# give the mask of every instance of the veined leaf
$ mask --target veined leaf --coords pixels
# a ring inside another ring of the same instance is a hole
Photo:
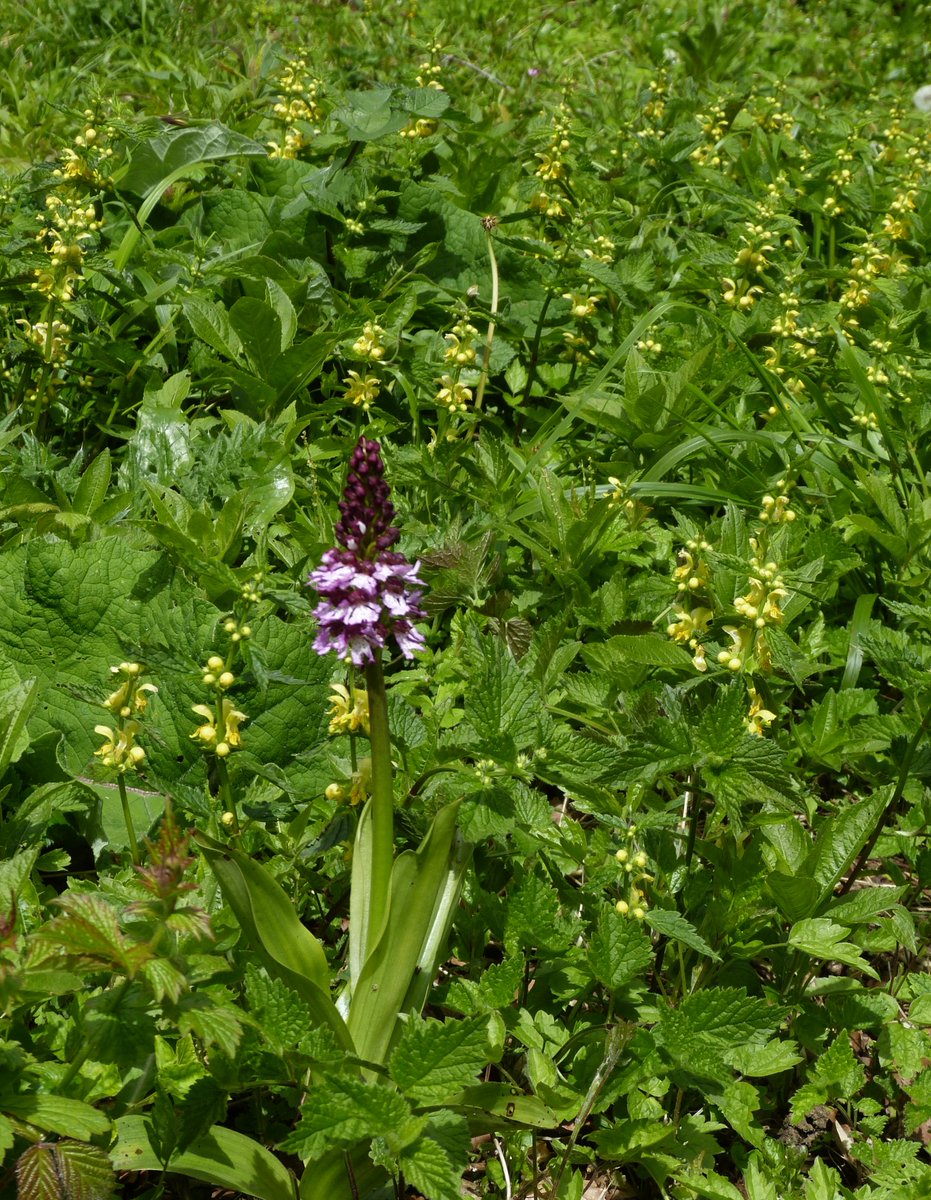
[[[438,812],[419,849],[402,853],[394,864],[387,915],[382,934],[353,987],[347,1023],[359,1055],[370,1061],[382,1062],[396,1034],[399,1014],[420,1011],[429,991],[446,941],[470,851],[457,835],[456,822],[460,802],[454,801]]]
[[[219,882],[225,898],[234,912],[247,939],[263,958],[268,969],[305,999],[318,1021],[331,1027],[345,1048],[353,1048],[348,1031],[329,995],[329,967],[321,944],[301,923],[290,900],[282,888],[262,866],[237,849],[223,845],[199,833],[196,838]]]
[[[116,1177],[104,1151],[88,1143],[67,1138],[55,1143],[39,1143],[26,1150],[17,1161],[18,1200],[108,1200],[116,1188]]]
[[[282,1163],[263,1145],[235,1131],[215,1126],[172,1160],[170,1171],[262,1200],[295,1200],[296,1188],[294,1179]],[[126,1116],[115,1121],[116,1140],[110,1152],[110,1160],[117,1171],[162,1171],[162,1165],[151,1145],[145,1127],[145,1119],[140,1116]]]

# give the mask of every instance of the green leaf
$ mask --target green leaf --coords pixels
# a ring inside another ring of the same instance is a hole
[[[490,753],[512,750],[517,745],[524,745],[533,740],[533,720],[539,708],[539,701],[534,683],[522,670],[505,644],[497,638],[485,637],[481,643],[481,657],[471,670],[465,704],[466,721],[473,731],[481,748]]]
[[[238,299],[229,312],[230,323],[241,343],[251,368],[260,379],[267,380],[273,372],[275,364],[284,349],[284,333],[281,320],[277,312],[265,302],[253,297],[246,296]]]
[[[75,512],[90,516],[98,509],[105,499],[111,478],[111,463],[109,451],[105,448],[85,469],[73,498],[72,507]]]
[[[744,988],[724,988],[710,987],[694,992],[682,1002],[680,1009],[706,1037],[710,1037],[732,1047],[753,1043],[762,1044],[777,1029],[785,1015],[785,1010],[756,997],[749,996]]]
[[[837,1200],[841,1194],[839,1173],[833,1168],[828,1166],[823,1158],[818,1157],[814,1162],[805,1185],[805,1200]]]
[[[215,122],[201,126],[169,129],[133,147],[130,167],[117,182],[121,190],[144,194],[180,169],[203,163],[244,155],[266,158],[268,150],[260,144]]]
[[[431,1138],[421,1138],[415,1145],[404,1148],[399,1159],[399,1166],[406,1180],[416,1188],[426,1200],[461,1200],[461,1171],[453,1166],[444,1148]]]
[[[411,1117],[411,1108],[399,1093],[381,1083],[367,1083],[352,1077],[334,1076],[314,1082],[303,1105],[297,1126],[282,1143],[282,1149],[299,1154],[305,1161],[319,1159],[331,1148],[347,1148],[360,1141],[377,1137],[390,1137],[398,1132]]]
[[[116,1177],[104,1151],[93,1145],[69,1139],[65,1139],[51,1145],[42,1143],[32,1146],[19,1157],[16,1169],[19,1200],[108,1200],[116,1188]]]
[[[229,316],[224,306],[196,296],[184,298],[182,310],[195,335],[212,348],[233,361],[238,360],[242,347],[240,340],[233,330]]]
[[[12,1123],[4,1116],[0,1113],[0,1164],[1,1166],[8,1150],[13,1146],[15,1138],[15,1132]]]
[[[301,922],[289,898],[274,878],[258,863],[240,851],[198,834],[197,839],[248,941],[262,956],[267,969],[303,997],[318,1021],[332,1028],[344,1046],[351,1048],[352,1044],[346,1027],[329,996],[329,968],[322,945]]]
[[[861,957],[859,948],[854,944],[843,940],[850,931],[847,927],[839,925],[827,918],[810,918],[796,922],[790,931],[788,944],[814,957],[827,961],[838,961],[854,967],[875,979],[879,978],[877,972]]]
[[[821,886],[823,899],[831,894],[837,883],[848,869],[876,826],[888,802],[886,789],[878,789],[873,795],[857,804],[847,806],[835,815],[822,823],[802,873],[812,876]]]
[[[85,1102],[57,1096],[24,1093],[5,1097],[3,1103],[5,1111],[12,1116],[17,1117],[42,1130],[87,1141],[94,1137],[107,1133],[110,1128],[110,1120]]]
[[[481,1019],[440,1021],[424,1020],[412,1016],[405,1025],[400,1039],[389,1060],[389,1073],[402,1091],[422,1104],[441,1104],[470,1084],[488,1063],[487,1021]]]
[[[632,980],[644,974],[653,961],[653,950],[650,942],[637,921],[619,916],[616,912],[609,911],[602,914],[597,931],[592,936],[588,953],[589,966],[597,979],[607,987],[614,989],[622,988]]]
[[[864,1085],[866,1077],[864,1069],[854,1056],[849,1037],[842,1033],[824,1052],[810,1070],[808,1082],[796,1091],[791,1104],[792,1120],[797,1122],[818,1106],[833,1098],[851,1100]]]
[[[448,1006],[467,1015],[492,1012],[510,1006],[524,974],[524,958],[519,954],[506,956],[502,962],[493,964],[483,971],[478,980],[456,979],[450,986],[447,997]]]
[[[491,1083],[474,1084],[465,1089],[449,1102],[451,1107],[466,1110],[471,1122],[494,1129],[498,1128],[495,1118],[522,1126],[538,1128],[552,1128],[558,1125],[558,1119],[552,1109],[535,1096],[525,1095],[515,1088],[507,1084]]]
[[[931,1024],[931,993],[927,993],[919,996],[910,1003],[908,1014],[910,1021],[917,1025],[927,1026]]]
[[[698,933],[694,926],[675,910],[650,908],[646,913],[646,922],[659,933],[674,940],[678,941],[701,954],[711,958],[715,961],[720,961],[720,957]]]
[[[455,801],[438,811],[418,851],[401,853],[394,863],[384,929],[353,986],[347,1023],[359,1055],[370,1061],[382,1062],[398,1031],[399,1014],[422,1011],[443,954],[470,853],[456,831],[459,802]]]
[[[725,1052],[725,1060],[741,1074],[752,1077],[765,1077],[788,1070],[803,1060],[795,1043],[788,1041],[772,1041],[762,1045],[751,1042],[741,1047],[732,1047]]]
[[[691,658],[687,651],[667,637],[649,634],[637,635],[616,635],[598,645],[599,661],[604,669],[610,671],[613,666],[621,666],[631,663],[639,665],[694,671]]]
[[[235,1131],[216,1126],[173,1159],[170,1171],[260,1200],[294,1200],[296,1190],[293,1178],[281,1162],[261,1144]],[[139,1115],[119,1118],[114,1124],[116,1139],[110,1153],[110,1159],[116,1171],[161,1171],[162,1165],[151,1145],[145,1127],[145,1119]]]

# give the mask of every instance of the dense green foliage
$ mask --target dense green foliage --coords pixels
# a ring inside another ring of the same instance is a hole
[[[29,1199],[210,1194],[211,1185],[274,1200],[308,1197],[501,1196],[897,1200],[931,1195],[931,980],[928,975],[931,791],[931,90],[931,5],[873,0],[535,4],[528,0],[207,3],[6,1],[0,83],[0,1035],[0,1192]],[[447,943],[393,907],[372,978],[400,989],[389,1020],[337,999],[355,976],[348,912],[363,893],[361,812],[370,788],[366,698],[358,671],[313,651],[315,594],[305,581],[332,541],[349,453],[360,434],[381,441],[405,551],[427,581],[427,650],[414,661],[386,660],[399,878],[422,900],[445,854],[459,855]]]

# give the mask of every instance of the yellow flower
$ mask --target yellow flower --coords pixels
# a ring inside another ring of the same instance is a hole
[[[675,607],[673,614],[676,620],[667,626],[667,634],[676,641],[680,643],[688,643],[699,633],[705,631],[712,616],[711,610],[703,607],[699,607],[688,611],[679,607]]]
[[[435,402],[447,408],[450,413],[465,412],[468,404],[472,399],[472,391],[457,381],[450,374],[444,374],[439,381],[441,386],[435,397]]]
[[[328,729],[331,734],[354,733],[360,729],[368,735],[369,729],[369,718],[368,697],[366,689],[353,688],[351,694],[345,686],[340,684],[331,684],[330,706],[331,718]]]
[[[240,724],[248,719],[246,715],[235,708],[232,701],[226,696],[222,701],[222,718],[219,727],[215,710],[206,705],[196,705],[191,708],[195,714],[204,718],[204,723],[188,736],[199,741],[207,748],[214,747],[217,753],[223,755],[229,753],[229,749],[239,747],[241,743],[239,728]]]
[[[145,712],[148,702],[148,694],[157,694],[158,688],[151,684],[141,684],[138,680],[143,668],[139,663],[129,663],[125,662],[110,668],[111,674],[122,674],[126,676],[119,688],[109,695],[102,705],[121,718],[129,718],[133,713],[140,714]]]
[[[343,398],[367,412],[380,393],[380,381],[377,377],[371,376],[362,377],[357,371],[350,370],[347,377],[343,381],[347,386]]]
[[[570,301],[571,305],[571,315],[578,320],[589,318],[594,314],[596,306],[600,301],[601,297],[584,295],[577,293],[566,293],[561,297]]]
[[[550,153],[541,152],[536,155],[541,161],[539,166],[536,171],[536,175],[545,180],[557,180],[563,177],[565,173],[565,169],[562,160],[555,155]]]
[[[449,333],[444,336],[450,344],[444,353],[444,361],[455,363],[459,365],[467,365],[475,361],[476,355],[475,349],[469,344],[453,333]]]
[[[145,750],[134,743],[135,736],[141,727],[138,722],[130,720],[122,724],[121,728],[115,730],[103,724],[95,726],[95,732],[106,739],[103,745],[93,753],[101,759],[104,766],[116,768],[121,772],[137,767],[145,758]]]
[[[776,714],[764,708],[762,699],[751,685],[748,690],[751,698],[751,705],[744,722],[749,732],[756,736],[762,736],[766,727],[776,719]]]
[[[731,639],[732,645],[729,650],[722,650],[718,655],[718,661],[732,671],[736,672],[741,670],[745,659],[749,651],[752,633],[750,629],[731,626],[725,626],[722,631]]]

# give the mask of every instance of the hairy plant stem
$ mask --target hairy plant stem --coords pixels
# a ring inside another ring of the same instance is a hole
[[[130,852],[133,864],[137,866],[141,864],[141,859],[138,846],[138,841],[129,805],[129,800],[124,777],[121,772],[117,777],[117,781],[121,802],[122,810],[128,838]]]
[[[390,735],[385,681],[379,652],[375,651],[375,660],[365,665],[365,677],[368,696],[371,775],[372,854],[370,888],[369,928],[366,932],[366,943],[380,924],[387,907],[394,853],[393,790]],[[367,945],[366,954],[374,948]]]
[[[492,230],[497,223],[496,218],[484,218],[486,243],[491,267],[492,290],[489,322],[480,377],[477,387],[474,407],[477,413],[481,411],[489,370],[490,360],[494,338],[499,299],[499,278],[498,267],[492,240]]]

